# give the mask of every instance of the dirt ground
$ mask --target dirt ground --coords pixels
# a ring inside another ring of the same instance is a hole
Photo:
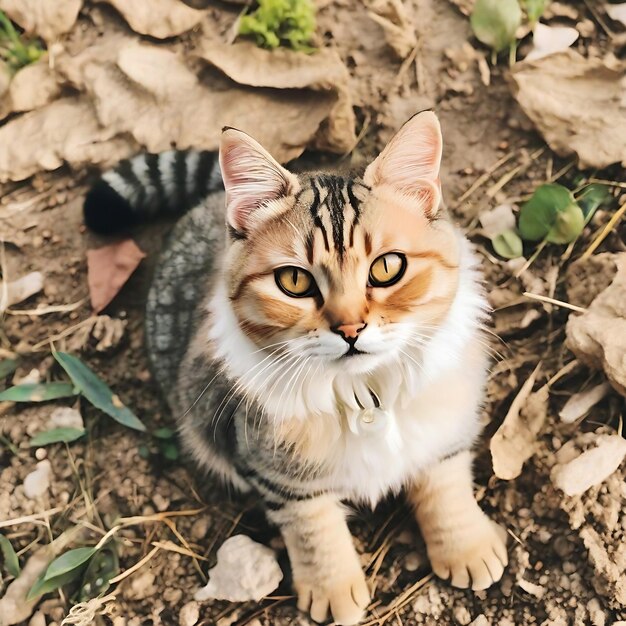
[[[460,591],[432,577],[422,543],[408,509],[397,499],[381,503],[374,512],[356,509],[350,523],[375,593],[365,624],[491,624],[610,625],[626,619],[626,496],[624,467],[580,496],[568,497],[554,487],[550,477],[560,449],[566,444],[582,449],[589,446],[588,433],[616,431],[624,400],[614,391],[599,403],[585,423],[561,424],[557,414],[569,396],[602,376],[575,362],[564,344],[567,309],[526,300],[520,295],[529,284],[513,277],[512,267],[495,256],[476,219],[479,213],[502,203],[518,203],[546,179],[570,183],[578,173],[573,159],[560,159],[546,145],[511,95],[504,65],[491,68],[491,85],[484,86],[477,65],[461,50],[472,35],[468,20],[453,3],[442,0],[407,1],[419,34],[419,46],[410,64],[397,59],[363,4],[352,0],[324,2],[317,19],[324,44],[335,47],[349,70],[359,141],[351,160],[367,159],[414,111],[434,107],[441,119],[445,144],[442,180],[445,198],[456,220],[467,228],[481,255],[494,312],[494,359],[484,411],[485,437],[478,450],[476,480],[478,497],[483,508],[509,531],[510,564],[501,582],[484,592]],[[108,591],[120,590],[108,604],[108,615],[95,617],[93,623],[135,626],[192,624],[186,616],[194,611],[193,598],[225,537],[241,532],[277,549],[286,576],[277,592],[259,604],[202,603],[197,624],[223,626],[309,624],[308,619],[297,611],[291,593],[286,554],[275,529],[268,527],[254,499],[241,500],[222,491],[214,481],[196,473],[184,458],[170,462],[154,450],[154,439],[121,427],[83,401],[77,401],[89,431],[87,440],[32,449],[27,439],[44,428],[53,407],[68,405],[67,399],[36,405],[0,404],[0,522],[53,510],[49,515],[1,529],[17,549],[23,564],[34,551],[73,526],[82,532],[72,545],[93,545],[118,517],[141,516],[145,519],[117,534],[121,573],[150,552],[154,541],[186,542],[204,561],[161,548],[147,563]],[[0,208],[0,224],[6,241],[2,268],[15,277],[35,270],[45,272],[44,291],[13,309],[81,303],[60,312],[6,314],[0,322],[0,347],[21,355],[18,378],[37,368],[43,380],[56,378],[59,372],[50,354],[50,344],[81,355],[151,429],[173,424],[150,377],[143,347],[143,308],[151,271],[167,224],[147,226],[132,235],[148,256],[105,312],[122,332],[103,343],[88,333],[91,314],[86,277],[86,250],[104,243],[82,227],[81,200],[96,171],[60,169],[4,186]],[[534,453],[517,479],[506,481],[494,477],[488,445],[520,388],[541,360],[535,389],[549,383],[547,418],[539,433]],[[556,297],[567,300],[574,282],[582,295],[602,279],[591,274],[586,283],[571,279],[562,247],[554,246],[539,256],[524,280],[554,281]],[[59,625],[76,599],[71,587],[46,596],[20,624]],[[80,14],[78,32],[127,28],[114,10],[94,4]],[[23,480],[45,455],[53,467],[50,490],[33,500],[24,495]],[[599,210],[577,244],[571,259],[578,257],[610,215]],[[595,26],[592,45],[601,48],[609,44],[585,2],[570,2],[572,9]],[[222,3],[206,18],[220,21],[226,33],[238,10]],[[624,226],[607,237],[599,251],[624,252]],[[338,158],[308,151],[303,164],[332,166]],[[618,180],[618,166],[593,174],[602,179]],[[171,44],[190,47],[201,34],[196,31]],[[181,512],[167,524],[154,513]],[[11,579],[0,580],[0,598]],[[476,181],[481,182],[469,196],[465,193]]]

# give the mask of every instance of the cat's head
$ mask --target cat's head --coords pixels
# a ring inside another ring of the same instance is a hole
[[[380,365],[416,354],[444,319],[455,296],[458,281],[459,251],[457,234],[447,220],[439,218],[441,197],[439,172],[442,149],[441,127],[434,113],[426,111],[410,119],[360,177],[343,177],[330,174],[296,175],[286,170],[246,133],[233,129],[224,129],[220,150],[220,161],[226,192],[227,219],[230,237],[225,266],[225,278],[231,306],[240,327],[254,345],[288,361],[310,357],[308,363],[353,374],[375,371]]]

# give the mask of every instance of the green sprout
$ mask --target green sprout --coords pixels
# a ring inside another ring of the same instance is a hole
[[[42,44],[36,40],[29,40],[20,35],[16,30],[13,24],[1,10],[0,12],[0,58],[6,62],[10,70],[14,72],[25,66],[35,62],[43,55],[44,51]]]
[[[299,51],[309,52],[314,51],[310,44],[316,28],[315,9],[312,0],[259,0],[257,9],[241,18],[239,28],[239,35],[252,35],[259,46],[273,50],[281,45]]]

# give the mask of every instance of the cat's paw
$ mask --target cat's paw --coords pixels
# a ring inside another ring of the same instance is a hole
[[[471,524],[471,529],[465,528],[462,537],[455,537],[454,532],[450,530],[446,540],[427,546],[429,559],[434,573],[442,579],[449,580],[454,587],[478,590],[486,589],[501,578],[508,561],[506,545],[506,531],[483,514]]]
[[[370,593],[363,573],[359,570],[347,578],[340,580],[329,579],[322,585],[294,582],[298,598],[298,608],[303,611],[308,611],[312,619],[317,622],[322,622],[326,621],[329,611],[333,620],[337,625],[350,626],[358,624],[362,619],[370,600]]]

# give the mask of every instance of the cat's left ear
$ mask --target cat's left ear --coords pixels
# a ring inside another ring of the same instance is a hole
[[[284,168],[254,139],[242,131],[231,128],[225,128],[222,133],[219,152],[220,165],[226,194],[227,221],[236,231],[245,232],[262,221],[275,215],[280,208],[272,201],[297,193],[299,186],[297,177]]]
[[[442,136],[438,117],[431,111],[425,111],[416,115],[406,122],[375,160],[368,167],[364,175],[364,182],[373,188],[384,185],[389,186],[404,194],[416,199],[420,207],[428,216],[433,216],[438,209],[441,197],[439,174],[442,151]]]

